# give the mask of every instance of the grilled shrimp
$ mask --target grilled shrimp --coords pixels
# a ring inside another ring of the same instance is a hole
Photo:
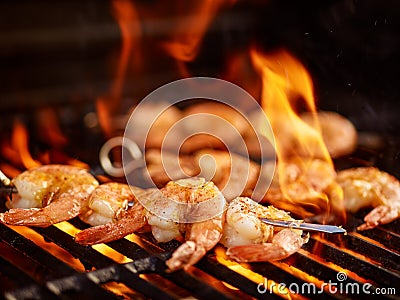
[[[149,208],[148,221],[152,228],[152,232],[157,241],[165,241],[184,238],[185,242],[175,250],[172,256],[166,263],[171,272],[182,268],[186,269],[197,262],[211,249],[218,243],[222,235],[222,228],[224,220],[224,211],[226,207],[226,201],[222,194],[212,182],[206,182],[204,178],[190,178],[169,182],[161,191],[163,197],[157,196],[158,191],[146,201],[145,206]]]
[[[94,190],[98,185],[97,180],[85,170],[80,168],[64,165],[45,165],[22,173],[15,177],[12,181],[18,192],[8,204],[11,209],[4,213],[0,214],[0,221],[7,224],[14,225],[23,225],[43,227],[74,218],[82,212],[87,198]]]
[[[138,202],[136,197],[145,191],[143,189],[125,184],[112,182],[98,186],[89,198],[88,205],[85,213],[79,216],[83,221],[94,226],[81,231],[75,235],[75,241],[81,244],[90,245],[108,242],[122,238],[129,234],[133,233],[142,227],[147,224],[144,207]],[[134,205],[129,206],[130,202]]]
[[[135,194],[140,202],[135,202],[134,206],[123,212],[116,221],[86,229],[80,232],[75,236],[75,240],[79,243],[88,245],[116,240],[128,234],[133,233],[147,225],[151,227],[152,234],[158,242],[167,242],[173,239],[185,241],[173,254],[171,259],[166,262],[170,270],[175,270],[188,267],[196,263],[212,248],[217,244],[222,234],[223,217],[226,206],[225,198],[212,182],[207,182],[202,178],[191,178],[169,182],[162,190],[151,189]],[[113,193],[109,194],[114,197]]]
[[[98,186],[89,197],[85,208],[85,212],[79,215],[80,219],[86,223],[92,226],[102,225],[111,222],[118,220],[121,216],[128,208],[128,204],[135,200],[134,195],[130,188],[134,188],[137,193],[144,192],[139,188],[135,187],[130,187],[129,185],[115,182],[110,182]]]
[[[283,229],[263,223],[259,218],[261,217],[279,220],[293,221],[294,228],[297,221],[290,217],[288,213],[271,206],[266,207],[261,205],[249,198],[245,197],[239,197],[230,202],[226,214],[226,221],[223,231],[223,235],[220,241],[224,246],[228,248],[226,253],[228,257],[239,262],[250,262],[271,261],[283,259],[289,256],[299,250],[303,244],[307,242],[307,238],[301,238],[302,230],[296,229]]]
[[[365,223],[359,226],[357,230],[364,230],[373,228],[381,224],[386,224],[396,219],[400,216],[400,182],[393,176],[374,167],[361,167],[344,170],[337,173],[337,181],[343,189],[344,195],[344,204],[347,211],[355,212],[362,208],[369,207],[375,207],[364,219]]]
[[[307,159],[293,158],[283,163],[278,163],[277,169],[285,168],[285,178],[278,177],[278,172],[273,173],[274,168],[272,163],[266,163],[271,165],[264,168],[267,171],[264,176],[272,176],[272,183],[263,201],[267,202],[281,209],[287,209],[305,218],[313,215],[318,214],[331,208],[338,213],[342,211],[342,190],[335,180],[336,176],[335,170],[329,163],[319,159]]]

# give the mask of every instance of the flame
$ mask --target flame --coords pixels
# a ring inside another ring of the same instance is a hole
[[[113,127],[111,123],[111,115],[117,112],[120,104],[126,75],[130,60],[133,62],[132,66],[138,71],[141,67],[141,50],[140,46],[141,32],[140,20],[135,6],[130,0],[114,0],[112,3],[113,12],[119,26],[121,37],[121,51],[117,65],[116,73],[109,93],[106,97],[99,97],[96,102],[99,123],[105,134],[108,137],[112,136]]]
[[[278,161],[278,170],[279,188],[285,199],[289,201],[288,205],[281,203],[275,204],[284,209],[290,207],[293,212],[305,217],[310,216],[309,212],[296,204],[307,205],[318,212],[331,210],[331,204],[343,213],[341,188],[334,184],[335,172],[332,160],[323,140],[316,113],[316,108],[311,77],[303,65],[287,52],[283,50],[270,54],[263,54],[252,48],[251,53],[252,62],[262,78],[262,91],[261,100],[262,106],[271,124],[276,140],[276,149]],[[315,117],[312,126],[305,123],[299,116],[301,105]]]
[[[69,265],[76,270],[83,272],[84,268],[80,261],[76,258],[71,255],[68,251],[62,248],[51,242],[45,241],[42,235],[36,232],[32,229],[28,227],[23,226],[19,226],[5,225],[21,235],[32,241],[41,248],[45,250],[62,261]]]
[[[188,62],[193,61],[197,56],[202,39],[209,25],[221,8],[227,4],[234,2],[230,0],[208,0],[204,1],[200,0],[201,1],[178,2],[177,13],[180,15],[184,15],[187,17],[181,17],[178,21],[172,36],[172,40],[163,44],[163,46],[169,55],[170,55],[179,61]]]
[[[218,262],[239,274],[258,284],[266,284],[265,288],[268,292],[272,292],[284,298],[288,299],[292,299],[291,293],[289,289],[280,285],[272,280],[261,275],[251,270],[249,265],[244,263],[239,264],[239,263],[229,260],[225,254],[225,249],[221,246],[218,245],[215,249],[216,258]],[[229,288],[229,284],[225,283],[224,284]]]
[[[234,4],[235,0],[198,0],[189,2],[183,1],[177,2],[176,13],[180,16],[177,20],[170,40],[161,44],[161,47],[172,57],[176,60],[179,72],[184,77],[189,77],[190,74],[185,63],[193,61],[197,57],[202,41],[207,29],[212,21],[221,9],[228,5]]]
[[[38,112],[36,116],[36,120],[42,140],[52,146],[56,148],[60,148],[66,145],[68,141],[64,134],[62,133],[58,119],[55,110],[49,107],[44,107],[46,108],[41,108]]]
[[[26,128],[20,121],[16,121],[13,129],[11,142],[12,148],[15,152],[16,155],[20,160],[24,167],[28,169],[40,166],[41,164],[40,162],[32,158],[29,149],[29,141],[28,132]]]

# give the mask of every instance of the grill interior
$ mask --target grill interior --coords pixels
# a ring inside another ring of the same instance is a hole
[[[107,244],[108,248],[80,246],[66,230],[85,229],[87,225],[76,219],[46,228],[13,227],[0,224],[0,295],[6,299],[193,299],[280,299],[286,295],[258,289],[265,279],[274,283],[303,285],[314,282],[318,288],[324,283],[338,283],[337,274],[343,271],[348,275],[345,283],[360,286],[367,282],[371,284],[370,292],[376,294],[386,288],[387,293],[378,296],[393,299],[398,298],[400,277],[400,220],[361,233],[355,230],[368,211],[362,211],[356,214],[349,214],[345,227],[349,233],[343,236],[312,234],[310,240],[299,252],[280,262],[239,264],[223,259],[224,248],[219,245],[189,271],[166,273],[164,262],[179,245],[176,241],[158,244],[149,234],[139,234]],[[293,1],[286,7],[278,1],[267,1],[268,5],[255,1],[241,1],[211,24],[197,59],[187,65],[194,75],[218,76],[226,66],[226,59],[232,52],[247,49],[253,38],[265,41],[266,48],[283,47],[289,49],[305,63],[316,80],[317,93],[320,97],[318,105],[321,109],[337,111],[349,117],[360,131],[359,145],[354,154],[334,161],[338,170],[354,166],[375,166],[400,178],[399,110],[396,59],[399,45],[397,36],[396,1],[348,1],[328,1],[321,5],[319,0]],[[102,172],[98,164],[98,150],[105,140],[98,126],[91,126],[88,121],[95,110],[95,98],[109,92],[121,41],[119,30],[108,5],[89,0],[78,4],[62,1],[55,3],[21,1],[19,5],[6,1],[0,5],[0,47],[2,91],[0,95],[0,141],[9,141],[15,119],[29,128],[29,148],[34,155],[46,152],[52,163],[64,163],[76,158],[89,164],[96,175]],[[121,112],[159,86],[179,77],[171,58],[155,50],[151,40],[163,40],[168,32],[168,16],[151,17],[152,6],[159,2],[139,0],[134,2],[144,13],[143,21],[145,51],[150,57],[140,78],[128,72],[126,82],[138,83],[124,85]],[[42,137],[37,122],[46,108],[52,109],[68,142],[62,149],[56,148]],[[306,290],[302,293],[290,295],[293,299],[312,298],[360,298],[360,295],[346,291],[334,293],[327,290],[317,294]],[[21,171],[25,167],[1,153],[0,169]],[[391,295],[392,288],[396,288],[397,295]]]
[[[116,284],[116,289],[122,291],[124,297],[175,299],[192,296],[201,299],[214,299],[279,298],[279,295],[258,292],[257,287],[258,283],[235,271],[235,267],[228,267],[218,262],[214,254],[210,253],[189,272],[181,271],[170,273],[165,272],[164,262],[178,245],[174,242],[163,244],[155,244],[150,236],[140,236],[140,241],[153,249],[150,253],[137,243],[125,239],[106,244],[110,247],[134,261],[123,264],[116,264],[113,260],[90,247],[81,246],[75,243],[70,235],[55,227],[32,229],[41,235],[47,243],[51,242],[66,250],[81,262],[88,272],[79,272],[29,239],[29,235],[23,236],[7,226],[1,225],[2,250],[1,267],[3,297],[7,299],[43,299],[83,297],[87,299],[119,299],[123,296],[113,292],[110,283],[124,284],[124,289]],[[308,243],[297,253],[281,262],[271,263],[253,263],[243,267],[277,283],[296,284],[300,285],[310,282],[307,278],[313,277],[312,281],[335,282],[338,270],[345,270],[348,275],[346,282],[361,285],[367,281],[372,285],[370,289],[372,293],[378,288],[392,288],[398,286],[399,278],[399,242],[398,221],[361,234],[352,232],[343,237],[313,235]],[[304,296],[312,298],[354,298],[352,294],[329,293],[315,294],[305,291]],[[86,228],[84,224],[77,220],[69,222],[78,228]],[[361,223],[357,217],[350,217],[350,226]],[[16,261],[13,256],[19,257]]]
[[[58,298],[67,299],[77,297],[87,299],[122,299],[127,298],[150,299],[179,299],[183,298],[210,299],[250,299],[279,298],[287,296],[271,289],[261,290],[259,284],[265,284],[265,280],[288,286],[307,287],[298,294],[292,294],[291,298],[333,298],[337,299],[356,298],[360,295],[352,290],[338,289],[335,293],[328,290],[321,291],[317,289],[324,283],[340,283],[337,278],[338,271],[347,273],[346,286],[358,285],[360,290],[365,283],[371,283],[369,290],[372,293],[387,292],[381,297],[396,298],[393,288],[397,289],[400,276],[400,242],[399,221],[361,232],[356,231],[367,211],[362,211],[356,214],[348,214],[348,223],[344,226],[348,231],[347,235],[312,234],[308,243],[303,246],[301,250],[283,261],[258,263],[240,264],[223,259],[224,248],[219,245],[190,270],[171,273],[166,272],[164,263],[178,246],[180,242],[156,243],[150,233],[131,235],[129,239],[124,239],[105,244],[112,250],[100,250],[95,246],[83,246],[75,243],[72,236],[66,232],[68,228],[83,229],[89,227],[77,218],[56,226],[45,228],[30,228],[1,225],[0,235],[1,239],[0,247],[1,265],[0,271],[2,296],[8,299],[49,299]],[[371,153],[360,147],[355,154],[359,157],[352,156],[337,162],[343,168],[361,161],[380,163]],[[306,284],[314,283],[317,291],[309,290]]]

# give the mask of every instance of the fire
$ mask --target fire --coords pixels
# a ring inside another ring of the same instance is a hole
[[[197,56],[205,33],[210,24],[220,10],[236,1],[228,0],[198,1],[181,1],[177,2],[176,12],[180,17],[176,23],[172,32],[170,40],[161,44],[161,46],[166,52],[169,55],[176,60],[178,69],[180,73],[183,77],[189,77],[190,74],[185,63],[193,61]]]
[[[62,248],[51,242],[45,241],[42,235],[36,232],[32,229],[25,226],[17,226],[5,225],[7,226],[16,232],[25,237],[33,242],[41,248],[47,251],[47,252],[61,260],[76,270],[83,272],[84,269],[81,263],[78,259],[74,257],[67,251]]]
[[[118,62],[115,76],[108,96],[104,97],[99,97],[96,102],[99,122],[102,129],[107,137],[112,136],[113,127],[111,123],[111,115],[116,112],[120,105],[126,75],[130,60],[134,69],[140,70],[141,64],[141,50],[140,46],[141,32],[141,28],[138,14],[135,5],[130,0],[124,0],[122,1],[116,0],[112,2],[113,12],[119,26],[121,35],[121,51]]]
[[[188,17],[181,17],[178,21],[172,36],[172,40],[163,45],[167,52],[178,61],[189,62],[194,60],[198,53],[202,39],[209,25],[221,8],[233,1],[227,0],[217,0],[213,1],[204,1],[178,2],[177,12],[180,16],[182,14]]]
[[[30,153],[28,144],[29,140],[28,132],[25,126],[20,122],[16,120],[14,127],[12,135],[12,139],[11,141],[12,147],[16,152],[16,157],[18,157],[22,163],[24,167],[28,169],[31,168],[37,167],[41,165],[41,163],[34,159],[32,157]]]
[[[277,293],[278,295],[287,299],[293,299],[289,289],[280,285],[272,280],[268,279],[261,275],[255,272],[250,269],[249,265],[243,263],[241,264],[230,260],[226,257],[224,248],[221,246],[217,246],[215,249],[216,257],[217,261],[223,265],[245,277],[254,282],[260,284],[267,284],[263,288],[274,293]],[[223,283],[228,287],[230,285]]]
[[[271,54],[264,54],[252,49],[251,54],[252,61],[256,69],[260,73],[262,81],[262,91],[261,100],[262,106],[271,124],[276,140],[276,149],[278,161],[278,175],[280,191],[289,202],[287,205],[278,203],[283,209],[288,208],[293,212],[305,217],[310,216],[309,212],[296,204],[308,205],[314,211],[329,211],[332,203],[340,211],[342,198],[340,186],[334,184],[335,172],[331,158],[323,140],[316,114],[316,108],[311,77],[303,65],[296,59],[284,50]],[[300,118],[301,109],[314,114],[314,121],[311,127]],[[331,198],[335,198],[334,203]]]
[[[310,126],[301,120],[295,106],[300,104],[297,97],[301,97],[305,101],[306,109],[316,114],[316,108],[313,93],[313,87],[311,78],[304,66],[288,53],[283,51],[270,55],[264,56],[253,50],[251,53],[254,64],[261,73],[263,82],[262,101],[262,105],[267,115],[276,134],[277,141],[277,148],[279,159],[284,160],[289,155],[295,155],[321,159],[333,165],[327,149],[323,141],[316,116],[314,119],[314,126]]]

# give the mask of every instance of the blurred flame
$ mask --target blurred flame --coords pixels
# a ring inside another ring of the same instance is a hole
[[[170,55],[179,61],[189,62],[195,59],[198,53],[202,39],[210,23],[211,23],[215,16],[221,9],[225,5],[234,2],[230,0],[197,0],[188,2],[184,1],[178,2],[177,13],[186,16],[179,19],[172,35],[172,40],[164,43],[163,46],[168,53]]]
[[[24,167],[28,169],[40,166],[41,164],[40,162],[32,158],[29,149],[29,141],[28,132],[26,128],[20,121],[16,121],[13,129],[11,141],[12,148],[15,150],[17,156],[18,156]]]
[[[335,171],[331,158],[324,143],[316,114],[316,107],[313,94],[313,86],[311,78],[304,66],[296,59],[287,52],[283,50],[270,54],[263,54],[252,48],[251,57],[254,65],[262,77],[262,93],[261,98],[262,106],[270,122],[276,138],[276,149],[278,160],[278,172],[279,186],[286,199],[291,202],[290,206],[293,211],[293,204],[305,204],[304,201],[315,209],[321,209],[329,212],[331,203],[343,213],[341,206],[342,196],[341,187],[334,185]],[[298,114],[302,104],[306,110],[314,114],[314,122],[311,126],[302,121]],[[307,217],[306,211],[300,207],[295,212]],[[334,195],[335,201],[330,203],[330,195]],[[329,194],[323,189],[329,186]],[[299,100],[305,101],[303,105]]]
[[[132,63],[132,67],[136,70],[140,70],[141,66],[141,50],[140,46],[141,32],[140,22],[136,7],[132,1],[126,0],[114,0],[112,3],[113,12],[119,26],[121,35],[121,51],[118,62],[116,72],[109,94],[105,97],[99,97],[96,102],[96,106],[98,114],[98,121],[106,136],[112,136],[113,128],[111,121],[111,116],[116,113],[120,105],[126,75],[130,60]]]
[[[161,45],[170,56],[176,60],[180,74],[184,77],[189,77],[190,74],[185,63],[193,61],[197,57],[202,41],[207,29],[217,14],[223,7],[234,3],[234,0],[196,0],[194,1],[178,1],[177,4],[176,13],[181,16],[178,20],[173,30],[171,40],[163,43]]]
[[[56,112],[52,108],[48,107],[44,107],[39,110],[36,116],[36,120],[41,137],[43,141],[56,148],[59,148],[66,145],[68,141],[62,132],[59,123]]]

